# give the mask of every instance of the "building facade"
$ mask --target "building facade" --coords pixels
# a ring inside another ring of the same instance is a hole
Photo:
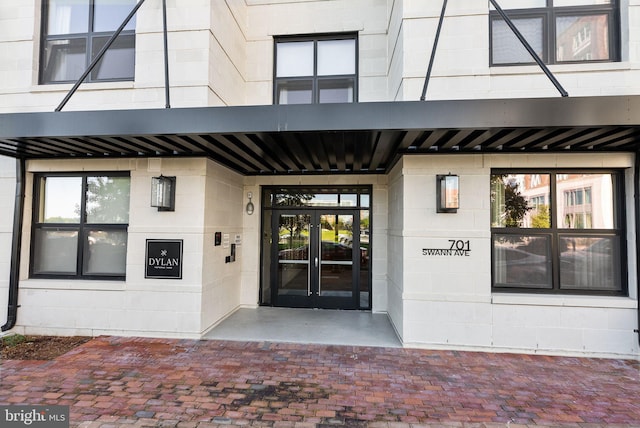
[[[636,0],[461,0],[448,3],[418,0],[167,0],[167,67],[165,74],[162,0],[28,0],[0,4],[0,214],[0,320],[8,319],[3,329],[36,334],[130,335],[199,338],[239,308],[263,305],[386,312],[404,346],[638,358],[638,208],[640,129],[640,2]],[[60,103],[120,26],[121,33],[66,104]],[[513,23],[544,66],[539,66],[508,25]],[[135,6],[140,6],[127,24],[121,25]]]

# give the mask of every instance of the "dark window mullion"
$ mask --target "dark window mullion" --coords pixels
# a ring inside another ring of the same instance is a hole
[[[82,193],[80,211],[80,217],[79,232],[78,241],[77,258],[76,275],[81,278],[83,274],[83,258],[85,243],[86,235],[85,237],[86,213],[86,204],[88,189],[88,185],[87,176],[82,176]]]
[[[543,45],[546,52],[543,52],[543,61],[547,64],[556,64],[556,17],[554,8],[548,8],[543,19]]]
[[[312,94],[312,103],[317,104],[319,101],[319,96],[318,73],[318,42],[317,38],[314,42],[314,46],[313,61],[314,61],[313,68],[313,73]]]
[[[560,290],[560,247],[560,236],[558,232],[557,215],[558,203],[556,202],[559,196],[557,192],[556,172],[549,172],[549,178],[550,206],[549,210],[550,214],[551,250],[552,283],[552,289],[556,292]]]

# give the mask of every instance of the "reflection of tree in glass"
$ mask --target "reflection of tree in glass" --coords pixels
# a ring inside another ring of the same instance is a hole
[[[369,228],[370,221],[368,216],[366,217],[362,217],[360,220],[360,227],[361,231],[364,230],[368,230]]]
[[[550,228],[550,217],[549,208],[547,204],[542,204],[537,207],[537,213],[532,216],[532,228]]]
[[[302,233],[306,228],[310,221],[308,216],[304,215],[294,215],[290,216],[280,216],[280,227],[281,231],[283,228],[287,230],[287,236],[289,243],[287,248],[295,248],[304,244],[305,239],[302,237]]]
[[[87,197],[86,208],[88,221],[92,223],[127,223],[129,216],[129,206],[130,186],[128,177],[87,177]]]
[[[528,211],[532,209],[528,204],[527,199],[522,195],[517,182],[508,178],[507,174],[491,175],[491,199],[492,205],[495,205],[499,199],[498,194],[499,190],[504,198],[504,208],[499,214],[500,224],[509,227],[518,227],[522,226],[522,221]]]
[[[314,198],[314,194],[296,193],[288,193],[284,194],[275,194],[275,199],[274,204],[277,206],[307,206],[307,203]]]

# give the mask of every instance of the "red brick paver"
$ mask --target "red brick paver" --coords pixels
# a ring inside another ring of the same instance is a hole
[[[305,428],[319,426],[360,426],[399,428],[428,425],[489,427],[533,425],[591,427],[606,426],[640,426],[640,365],[639,361],[404,349],[263,343],[100,337],[53,361],[6,361],[1,364],[0,404],[58,404],[71,406],[71,426],[91,427],[146,426],[200,428],[239,425]]]

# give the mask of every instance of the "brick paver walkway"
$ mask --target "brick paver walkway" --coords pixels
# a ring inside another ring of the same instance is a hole
[[[593,427],[602,426],[640,426],[640,365],[638,361],[403,349],[263,343],[100,337],[53,361],[4,361],[1,368],[0,404],[52,404],[71,405],[71,426],[85,427],[150,426],[198,428],[218,427],[224,424],[285,427],[359,426],[399,428],[417,426],[466,426],[487,427],[535,425]]]

